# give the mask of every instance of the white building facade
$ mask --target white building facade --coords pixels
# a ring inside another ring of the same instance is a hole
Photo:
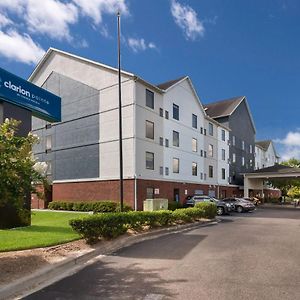
[[[228,183],[229,165],[229,129],[207,116],[204,110],[190,79],[185,77],[156,86],[149,83],[131,73],[122,71],[122,93],[124,180],[125,202],[138,209],[142,209],[142,201],[148,198],[167,198],[171,201],[183,202],[188,195],[199,194],[210,194],[217,197],[228,195],[230,188]],[[118,77],[117,70],[108,66],[51,48],[38,65],[30,77],[30,81],[62,97],[62,122],[51,125],[37,119],[33,120],[33,132],[40,137],[41,143],[35,147],[34,152],[37,158],[48,163],[48,174],[53,184],[53,199],[68,201],[119,200],[119,140],[118,105]]]

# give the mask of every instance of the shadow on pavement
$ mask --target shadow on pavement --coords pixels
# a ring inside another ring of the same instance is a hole
[[[130,247],[124,248],[114,254],[115,255],[123,257],[139,258],[150,259],[161,259],[180,260],[185,256],[195,247],[203,240],[207,237],[207,235],[203,235],[184,233],[173,233],[171,234],[135,244],[135,247]]]
[[[87,267],[78,273],[65,279],[23,299],[41,299],[45,300],[62,299],[120,299],[149,299],[163,299],[172,299],[177,295],[166,287],[171,283],[180,282],[177,280],[166,280],[160,276],[162,269],[143,269],[137,263],[124,266],[117,265],[116,263],[99,261]],[[184,282],[184,279],[179,281]]]

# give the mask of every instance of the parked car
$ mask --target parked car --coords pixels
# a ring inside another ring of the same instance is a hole
[[[233,198],[227,198],[223,199],[224,202],[231,205],[232,206],[234,206],[234,210],[240,213],[245,212],[253,211],[255,209],[255,205],[251,202],[242,198],[235,198],[231,197]]]
[[[247,200],[251,202],[256,206],[257,206],[262,203],[261,202],[257,197],[244,197],[243,199]]]
[[[231,210],[231,205],[219,200],[209,196],[201,195],[193,195],[195,196],[188,197],[188,198],[185,205],[187,207],[193,207],[196,203],[203,202],[209,202],[214,203],[217,207],[217,215],[221,215],[228,214]]]

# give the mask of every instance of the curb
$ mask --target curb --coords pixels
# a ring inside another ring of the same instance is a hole
[[[123,248],[125,248],[137,243],[174,233],[185,231],[200,227],[204,227],[218,224],[221,220],[216,219],[212,220],[204,221],[190,224],[178,225],[167,228],[155,230],[155,231],[138,234],[134,236],[122,236],[98,248],[77,257],[71,257],[63,261],[40,269],[34,273],[16,281],[0,289],[0,300],[11,299],[19,299],[43,288],[76,272],[83,268],[90,263],[92,263],[94,258],[101,255],[107,255]]]
[[[287,206],[282,206],[278,205],[280,206],[272,205],[263,205],[259,206],[259,208],[264,209],[269,209],[284,210],[291,210],[293,211],[300,210],[300,207],[295,207],[291,206],[285,207]]]

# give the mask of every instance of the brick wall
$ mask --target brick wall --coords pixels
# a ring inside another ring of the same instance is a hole
[[[119,201],[119,180],[108,180],[106,181],[80,182],[68,183],[57,183],[53,184],[53,201],[68,201],[72,202],[87,201],[99,201],[104,200]],[[134,180],[124,180],[124,203],[134,207]]]
[[[53,201],[70,201],[74,202],[79,201],[97,201],[106,200],[119,201],[119,180],[108,180],[106,181],[80,182],[68,183],[55,183],[53,186]],[[179,202],[184,203],[188,195],[193,195],[196,190],[202,190],[204,195],[208,195],[210,191],[214,191],[217,198],[218,194],[218,187],[200,184],[196,184],[162,181],[137,179],[137,194],[138,210],[143,210],[143,202],[147,197],[147,188],[151,188],[156,189],[157,194],[154,194],[154,198],[165,198],[170,201],[174,201],[174,190],[177,189],[179,193]],[[126,179],[124,182],[124,202],[134,208],[134,179]],[[240,190],[236,187],[225,187],[219,186],[219,193],[220,197],[238,196],[242,196],[244,190]]]

